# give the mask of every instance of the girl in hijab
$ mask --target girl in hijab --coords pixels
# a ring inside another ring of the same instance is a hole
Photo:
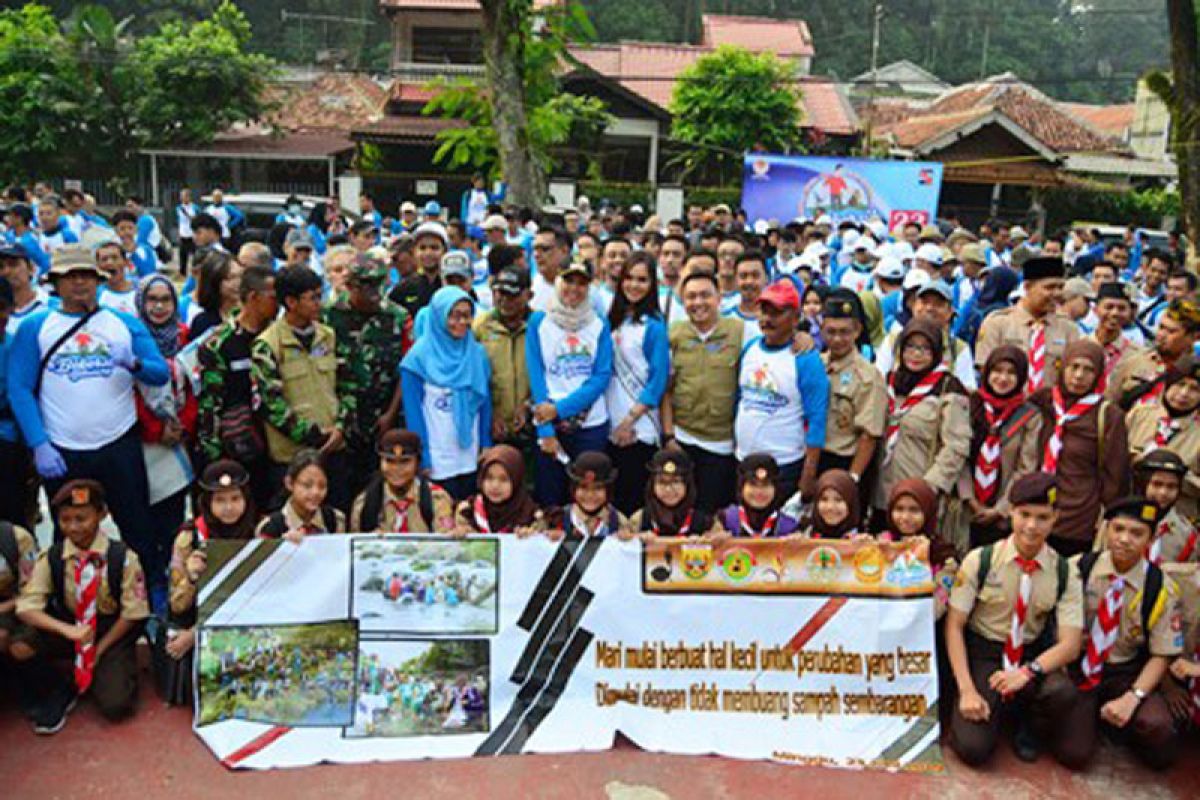
[[[478,493],[459,503],[456,514],[456,533],[513,533],[533,527],[541,518],[540,512],[530,497],[524,485],[525,464],[522,454],[513,446],[501,444],[487,449],[480,457],[478,475]]]
[[[1103,507],[1130,492],[1130,459],[1124,415],[1118,405],[1103,400],[1104,348],[1093,340],[1078,340],[1068,345],[1064,351],[1056,386],[1042,388],[1030,398],[1045,411],[1048,420],[1040,435],[1041,471],[1057,476],[1058,496],[1057,503],[1058,521],[1048,541],[1061,555],[1068,557],[1090,550]]]
[[[683,450],[674,447],[657,451],[648,464],[649,480],[645,489],[645,505],[628,520],[631,530],[656,536],[697,536],[720,531],[720,523],[711,515],[696,507],[696,493],[693,462]]]
[[[820,333],[823,316],[822,310],[829,291],[825,285],[810,285],[803,290],[801,308],[803,320],[807,322],[809,335],[813,338],[815,348],[819,351],[825,351],[825,345]]]
[[[1039,468],[1041,458],[1040,435],[1045,419],[1043,409],[1028,402],[1025,392],[1028,373],[1028,359],[1022,350],[1012,345],[1001,345],[990,354],[982,369],[979,389],[972,394],[969,401],[972,432],[970,455],[959,481],[958,495],[966,501],[961,505],[967,513],[966,519],[950,530],[950,540],[961,557],[968,549],[999,541],[1012,530],[1007,516],[1009,509],[1008,490],[1016,479]]]
[[[622,272],[609,314],[613,343],[613,376],[604,395],[614,425],[609,436],[608,451],[618,472],[614,504],[626,515],[634,513],[644,495],[648,477],[646,465],[658,446],[661,428],[658,409],[667,384],[670,370],[667,331],[658,304],[657,267],[653,256],[640,250],[628,259]]]
[[[575,263],[566,268],[555,280],[555,292],[546,310],[533,313],[528,324],[525,345],[538,447],[535,464],[534,499],[545,508],[561,506],[568,501],[567,477],[564,465],[584,452],[604,450],[607,444],[610,417],[605,395],[613,370],[613,348],[610,327],[607,321],[598,316],[589,298],[592,271],[585,264]]]
[[[194,478],[189,448],[195,434],[198,406],[186,368],[177,357],[188,336],[187,328],[180,319],[177,294],[170,280],[158,273],[145,277],[139,286],[136,298],[138,314],[167,363],[171,378],[166,384],[155,388],[138,382],[135,399],[146,466],[151,518],[155,527],[153,542],[155,558],[144,565],[152,606],[156,613],[163,613],[166,602],[166,576],[172,540],[185,518],[187,493]]]
[[[570,502],[547,513],[547,534],[552,538],[564,537],[570,539],[616,537],[622,539],[631,538],[633,534],[627,519],[612,503],[613,495],[612,488],[617,476],[611,460],[606,453],[599,451],[588,451],[581,454],[571,463],[568,473],[570,484]]]
[[[766,454],[751,454],[738,464],[738,479],[735,503],[720,512],[718,519],[724,530],[734,537],[781,537],[800,534],[800,524],[796,518],[782,510],[786,498],[778,487],[779,467],[773,456]]]
[[[429,476],[457,501],[465,499],[476,486],[476,469],[480,450],[491,445],[490,365],[485,352],[471,331],[475,303],[459,287],[443,287],[434,294],[429,306],[429,322],[425,335],[419,338],[400,364],[401,382],[406,424],[422,441],[422,467],[429,471]]]
[[[810,538],[829,539],[850,538],[857,534],[860,517],[858,486],[847,470],[833,469],[823,473],[817,482],[815,498],[811,511],[811,517],[806,533]]]
[[[905,478],[923,478],[942,497],[950,494],[967,460],[971,437],[967,396],[961,384],[949,371],[943,360],[944,339],[940,327],[931,321],[917,318],[907,323],[897,338],[894,369],[888,376],[888,408],[883,440],[877,450],[878,478],[873,499],[878,524],[885,519],[883,512],[892,488]]]
[[[1134,405],[1126,417],[1129,444],[1134,462],[1153,449],[1163,448],[1179,455],[1189,469],[1177,505],[1179,512],[1189,519],[1195,518],[1200,507],[1200,380],[1200,360],[1190,354],[1184,356],[1168,369],[1164,390],[1154,402]]]

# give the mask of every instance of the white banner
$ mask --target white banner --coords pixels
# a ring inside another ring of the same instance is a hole
[[[201,592],[195,731],[229,767],[261,769],[309,764],[607,749],[618,731],[647,750],[814,764],[939,772],[933,580],[922,552],[910,545],[786,540],[732,540],[715,546],[694,540],[549,542],[545,538],[314,536],[297,546],[282,541],[209,542],[210,579]]]

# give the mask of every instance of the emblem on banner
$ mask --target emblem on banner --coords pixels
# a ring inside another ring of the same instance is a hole
[[[680,546],[680,558],[682,571],[689,579],[700,580],[707,576],[712,568],[714,559],[712,546],[707,544],[685,544]]]
[[[856,577],[861,582],[871,584],[878,583],[882,580],[884,568],[884,558],[878,547],[871,545],[859,549],[855,554],[853,560],[853,566]]]
[[[821,582],[830,582],[835,579],[841,567],[841,558],[837,550],[830,547],[822,546],[814,549],[809,555],[806,561],[806,571],[813,580]]]
[[[736,548],[725,553],[722,558],[721,565],[726,577],[735,582],[740,582],[750,577],[754,570],[756,562],[752,553],[742,548]]]

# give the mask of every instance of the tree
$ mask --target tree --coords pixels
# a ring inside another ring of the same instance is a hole
[[[778,153],[801,149],[801,94],[796,84],[793,66],[770,53],[754,54],[741,47],[724,46],[698,59],[680,75],[676,83],[670,109],[673,116],[672,137],[692,147],[681,158],[686,172],[715,167],[726,170],[740,163],[744,151],[761,148]]]
[[[569,3],[540,11],[535,21],[530,0],[481,0],[484,16],[485,83],[465,79],[434,81],[436,93],[422,112],[455,120],[464,124],[439,133],[435,160],[452,168],[468,166],[501,178],[508,184],[508,197],[514,204],[537,207],[545,201],[547,177],[553,166],[552,148],[598,135],[612,120],[601,100],[561,92],[558,78],[569,59],[567,42],[590,36],[591,27],[578,4]]]

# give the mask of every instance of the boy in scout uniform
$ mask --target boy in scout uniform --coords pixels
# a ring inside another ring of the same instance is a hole
[[[28,581],[37,558],[37,545],[33,537],[26,529],[0,519],[0,679],[15,687],[21,707],[29,713],[33,712],[33,702],[28,690],[29,658],[33,652],[20,640],[25,632],[15,613],[17,598],[21,589]]]
[[[848,292],[835,291],[825,304],[821,332],[828,349],[822,355],[830,386],[829,410],[827,415],[826,442],[819,463],[819,472],[834,469],[846,469],[861,486],[863,475],[872,461],[877,443],[883,432],[886,408],[886,390],[882,374],[860,354],[857,344],[863,328],[856,306],[856,298]]]
[[[1028,260],[1022,268],[1025,294],[1014,306],[992,312],[982,323],[977,340],[975,354],[975,365],[981,368],[994,348],[1002,344],[1011,344],[1020,348],[1029,358],[1029,393],[1056,384],[1065,347],[1081,336],[1078,326],[1071,320],[1055,311],[1063,291],[1065,268],[1060,258],[1040,257]]]
[[[1083,627],[1081,587],[1067,561],[1045,543],[1057,520],[1055,479],[1041,472],[1020,477],[1010,489],[1012,535],[1003,541],[969,551],[958,573],[950,596],[945,631],[947,652],[959,693],[951,719],[951,745],[962,760],[973,767],[987,762],[997,743],[1001,722],[1006,712],[1017,715],[1019,723],[1015,749],[1021,760],[1034,761],[1039,754],[1039,739],[1050,742],[1060,759],[1061,725],[1077,700],[1077,691],[1063,669],[1078,658]],[[1050,613],[1054,612],[1057,634],[1051,642]]]
[[[449,493],[419,475],[422,445],[419,435],[407,430],[390,430],[380,437],[377,450],[380,470],[354,502],[351,513],[349,531],[357,533],[423,533],[434,532],[449,533],[454,530],[454,505]]]
[[[1179,298],[1172,302],[1160,320],[1153,348],[1123,358],[1110,375],[1105,398],[1118,403],[1127,411],[1135,405],[1155,402],[1165,389],[1169,368],[1182,357],[1193,352],[1195,344],[1200,335],[1200,304],[1196,300]]]
[[[1200,529],[1193,520],[1183,515],[1177,505],[1188,470],[1180,456],[1172,451],[1160,448],[1151,451],[1134,465],[1136,489],[1158,507],[1160,513],[1150,541],[1147,546],[1146,558],[1157,567],[1169,563],[1200,563]],[[1097,537],[1097,550],[1104,547],[1104,533]]]
[[[1183,637],[1179,587],[1156,566],[1147,562],[1144,556],[1162,512],[1157,505],[1145,497],[1133,496],[1117,501],[1105,510],[1105,550],[1072,558],[1073,569],[1081,578],[1084,591],[1084,611],[1087,639],[1081,659],[1070,669],[1080,691],[1079,699],[1067,717],[1061,744],[1063,761],[1076,768],[1083,768],[1094,752],[1100,722],[1120,741],[1129,744],[1146,763],[1160,769],[1172,764],[1177,754],[1177,738],[1168,704],[1157,690],[1173,658],[1182,653]]]
[[[119,541],[110,541],[99,528],[107,513],[103,487],[94,480],[72,480],[54,495],[50,506],[65,540],[43,551],[18,599],[16,609],[19,619],[33,630],[28,640],[30,658],[73,657],[74,686],[66,684],[55,669],[43,664],[39,671],[39,707],[34,716],[35,731],[46,735],[59,731],[78,696],[89,691],[104,717],[115,720],[133,713],[137,690],[137,664],[134,644],[149,613],[143,572],[136,554]]]

